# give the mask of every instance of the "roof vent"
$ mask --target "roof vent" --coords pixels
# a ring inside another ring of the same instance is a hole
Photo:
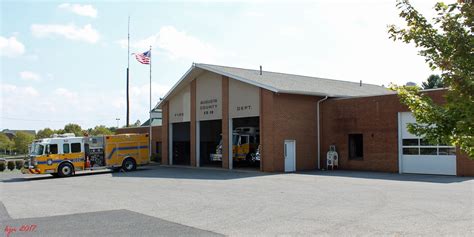
[[[261,76],[262,74],[262,65],[260,65],[260,72],[259,72]]]
[[[362,80],[360,80],[360,87],[362,87]]]

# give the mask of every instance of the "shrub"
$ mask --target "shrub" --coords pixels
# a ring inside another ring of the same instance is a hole
[[[3,172],[6,168],[6,166],[5,161],[0,161],[0,172]]]
[[[9,160],[7,164],[7,168],[12,171],[13,170],[15,169],[15,162],[11,160]]]
[[[16,169],[21,170],[23,168],[24,164],[24,160],[15,160],[15,163]]]

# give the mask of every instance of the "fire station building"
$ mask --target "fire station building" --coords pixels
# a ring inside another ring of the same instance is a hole
[[[190,68],[157,105],[156,109],[162,109],[162,125],[153,127],[154,151],[161,155],[163,165],[182,165],[198,167],[212,166],[227,169],[256,169],[267,172],[289,172],[319,169],[326,169],[326,155],[331,146],[338,154],[339,169],[380,171],[385,172],[474,176],[474,162],[456,148],[446,144],[430,144],[425,140],[408,132],[407,124],[416,122],[406,107],[401,105],[396,94],[384,87],[375,85],[281,73],[205,64],[194,64]],[[443,103],[445,89],[424,91],[438,103]],[[133,132],[148,132],[145,127],[133,129],[121,129],[118,133]]]

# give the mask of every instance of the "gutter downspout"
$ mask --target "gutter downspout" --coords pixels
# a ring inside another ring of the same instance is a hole
[[[317,150],[318,151],[317,158],[318,163],[317,166],[318,170],[320,170],[320,135],[320,103],[328,99],[328,96],[324,96],[326,97],[322,99],[317,102],[317,141],[318,139]]]

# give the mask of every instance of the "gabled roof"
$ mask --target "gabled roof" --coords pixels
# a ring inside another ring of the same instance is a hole
[[[150,125],[155,126],[161,126],[162,124],[162,118],[152,118],[152,124]],[[142,125],[141,123],[140,127],[147,127],[151,124],[149,124],[150,119],[146,120]]]
[[[259,70],[247,69],[233,67],[195,63],[164,97],[163,101],[167,100],[176,91],[183,87],[193,80],[198,75],[206,71],[212,72],[259,87],[278,93],[298,94],[318,96],[339,97],[355,97],[379,95],[393,94],[395,93],[386,88],[381,86],[363,83],[361,87],[360,83],[321,78],[275,72],[263,71],[261,76]],[[160,106],[161,100],[157,106]]]

